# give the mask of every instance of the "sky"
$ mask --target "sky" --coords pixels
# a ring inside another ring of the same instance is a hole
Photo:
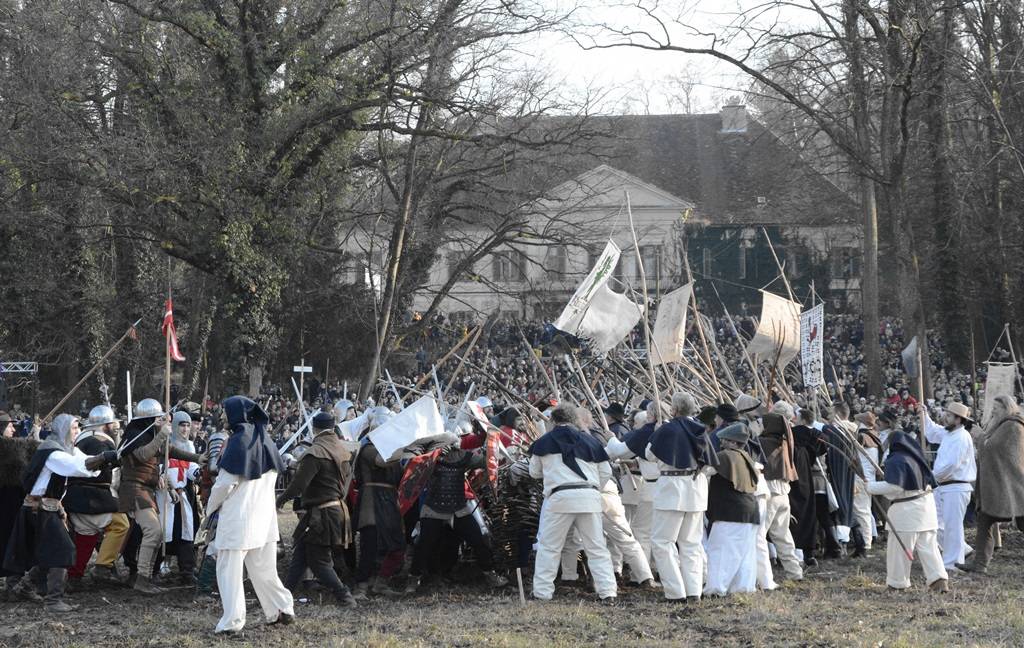
[[[710,57],[673,52],[657,52],[631,47],[584,50],[567,35],[545,34],[523,49],[522,56],[527,65],[545,67],[568,88],[581,92],[598,88],[606,90],[605,106],[616,111],[651,114],[686,112],[680,79],[692,83],[690,110],[694,112],[717,112],[721,106],[742,95],[750,81],[731,66]],[[807,12],[793,6],[764,10],[765,0],[660,0],[656,11],[670,23],[669,32],[674,43],[690,46],[709,46],[713,35],[720,39],[736,34],[737,14],[753,11],[756,15],[748,14],[749,26],[761,26],[775,21],[790,25],[808,22]],[[577,7],[573,19],[577,24],[572,30],[580,39],[593,32],[605,43],[612,39],[608,32],[595,25],[606,25],[643,30],[657,28],[656,24],[633,5],[638,1],[645,6],[654,7],[654,0],[605,0],[542,0],[550,9],[563,10],[571,3]],[[737,35],[735,43],[746,43],[744,35]],[[578,2],[591,2],[590,6],[582,6]]]

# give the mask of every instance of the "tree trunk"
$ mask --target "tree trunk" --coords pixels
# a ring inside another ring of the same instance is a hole
[[[861,287],[864,334],[864,356],[867,369],[868,394],[880,394],[882,389],[881,356],[879,337],[878,228],[878,219],[875,183],[866,162],[871,156],[868,104],[868,92],[863,63],[863,46],[859,29],[859,17],[857,3],[853,0],[844,0],[845,33],[849,43],[850,82],[854,105],[853,116],[860,158],[857,164],[859,168],[863,239],[863,269]]]

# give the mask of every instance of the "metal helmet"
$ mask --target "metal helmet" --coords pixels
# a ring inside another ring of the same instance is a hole
[[[342,422],[347,420],[349,411],[354,408],[354,404],[350,400],[344,399],[340,399],[334,405],[334,411],[337,422]]]
[[[116,415],[112,408],[104,403],[91,409],[88,416],[88,423],[82,428],[85,429],[103,426],[117,421]]]
[[[491,407],[493,407],[493,403],[489,397],[485,396],[482,396],[477,399],[477,403],[481,408],[485,409]]]
[[[159,417],[164,415],[163,407],[156,399],[147,398],[138,403],[133,412],[133,418],[138,419]]]
[[[383,424],[395,414],[389,408],[382,406],[377,406],[371,410],[369,418],[369,425],[371,431]]]
[[[184,411],[179,411],[174,412],[172,419],[172,429],[176,429],[178,425],[182,424],[186,424],[191,425],[191,417],[189,413]]]

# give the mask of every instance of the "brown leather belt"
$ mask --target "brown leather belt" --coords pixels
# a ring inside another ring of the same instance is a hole
[[[362,486],[367,487],[374,487],[395,489],[396,487],[395,485],[387,483],[375,482],[367,482],[362,484]]]
[[[341,504],[340,500],[335,500],[327,502],[315,506],[314,509],[323,509],[335,507],[339,507],[340,508],[342,504]]]

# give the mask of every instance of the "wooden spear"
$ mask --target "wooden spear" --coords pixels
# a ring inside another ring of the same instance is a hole
[[[45,422],[51,419],[63,406],[92,375],[116,350],[126,340],[130,337],[135,337],[136,326],[142,321],[142,317],[134,323],[129,328],[95,364],[89,370],[40,422]]]
[[[629,193],[625,193],[626,200],[627,214],[639,271],[643,291],[644,301],[642,313],[644,325],[643,329],[647,354],[649,377],[654,388],[653,398],[655,402],[657,423],[660,427],[664,422],[662,412],[660,395],[657,386],[657,380],[653,364],[651,334],[649,320],[649,304],[645,273],[632,214]]]
[[[440,367],[456,353],[466,342],[472,335],[477,334],[482,330],[482,324],[476,329],[468,330],[458,342],[440,359],[436,362],[435,367]],[[426,373],[414,384],[414,389],[419,390],[428,379],[430,379],[430,374]]]

